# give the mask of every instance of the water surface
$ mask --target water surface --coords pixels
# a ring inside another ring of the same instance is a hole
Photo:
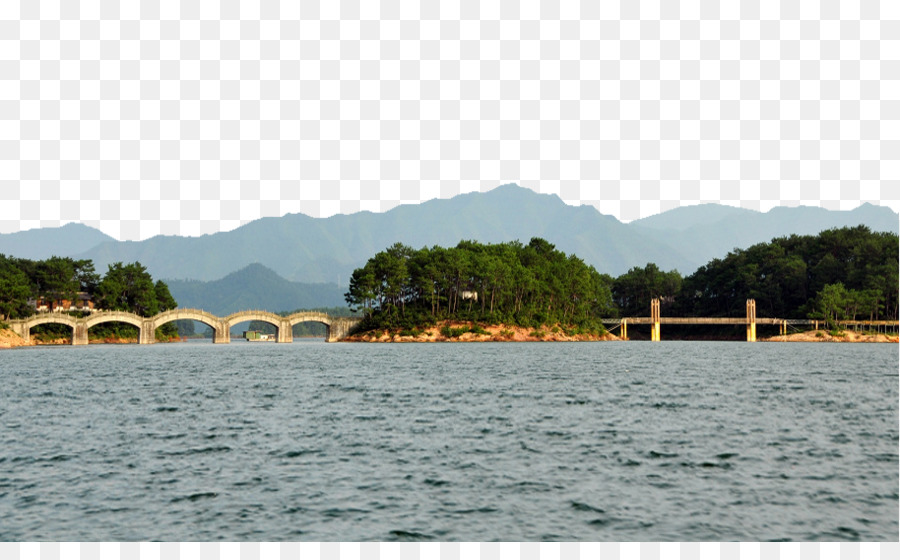
[[[141,346],[35,347],[0,353],[0,540],[617,540],[895,540],[898,536],[898,355],[896,345],[702,342],[397,344],[329,344],[299,340],[292,344],[181,344]]]

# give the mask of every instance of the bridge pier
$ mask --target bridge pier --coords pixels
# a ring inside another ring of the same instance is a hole
[[[747,342],[756,342],[756,306],[755,299],[749,299],[746,301],[747,319]]]
[[[30,329],[24,322],[16,321],[12,321],[10,324],[11,330],[19,336],[26,342],[30,342]]]
[[[214,344],[230,344],[230,330],[227,322],[223,321],[219,321],[214,328]]]
[[[152,320],[144,320],[139,330],[139,344],[156,344],[154,324]]]
[[[627,340],[627,319],[622,319],[621,324],[621,330],[620,335],[622,340]]]
[[[280,322],[277,328],[277,336],[276,343],[289,343],[293,342],[293,332],[291,324],[289,320],[284,320]]]
[[[658,298],[653,298],[651,301],[651,341],[661,341],[660,318],[660,302]]]
[[[83,321],[78,321],[73,329],[72,345],[89,345],[88,329],[87,325]]]
[[[326,342],[334,342],[339,341],[349,335],[351,328],[359,322],[359,319],[335,318],[330,325],[326,325]]]

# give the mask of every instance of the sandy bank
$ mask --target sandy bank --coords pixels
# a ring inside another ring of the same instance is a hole
[[[601,336],[586,334],[577,334],[567,335],[562,328],[544,327],[537,329],[506,325],[493,325],[481,326],[485,333],[466,332],[455,336],[446,336],[446,329],[463,329],[472,328],[475,324],[464,322],[441,322],[434,326],[421,329],[419,334],[414,336],[407,332],[401,335],[402,330],[367,332],[347,337],[343,341],[354,342],[510,342],[543,341],[586,341],[619,340],[616,336],[608,333]]]
[[[19,335],[8,329],[0,329],[0,349],[18,347],[31,345],[31,344],[22,339]]]
[[[886,334],[867,334],[857,333],[853,331],[843,331],[838,336],[834,336],[827,331],[821,330],[776,336],[760,339],[760,341],[767,342],[831,342],[854,343],[898,343],[898,336]]]

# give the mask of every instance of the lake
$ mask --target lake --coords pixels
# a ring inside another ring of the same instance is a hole
[[[670,341],[583,343],[335,344],[299,339],[292,344],[234,342],[225,346],[199,342],[141,346],[35,347],[0,352],[0,541],[388,540],[515,541],[897,540],[898,524],[898,346],[893,344],[827,344]]]

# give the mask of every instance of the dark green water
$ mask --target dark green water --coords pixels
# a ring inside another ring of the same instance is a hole
[[[32,348],[0,352],[0,540],[591,540],[897,540],[898,533],[898,346],[703,342],[411,344],[405,345],[329,344],[299,340],[291,345],[233,343]]]

